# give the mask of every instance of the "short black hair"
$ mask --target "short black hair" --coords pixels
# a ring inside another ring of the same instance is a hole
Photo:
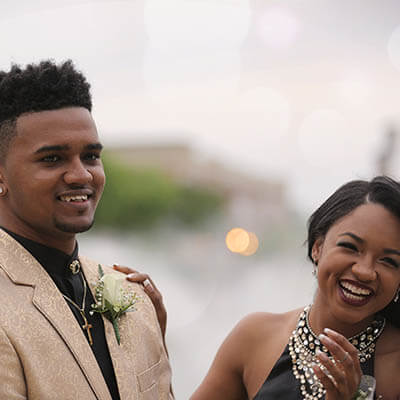
[[[16,121],[18,117],[26,113],[60,109],[66,107],[83,107],[92,112],[92,101],[90,91],[90,85],[83,74],[76,69],[72,61],[68,60],[58,64],[51,60],[45,60],[35,64],[29,64],[22,68],[14,63],[8,72],[0,71],[0,161],[5,158],[11,139],[16,135]]]
[[[345,184],[335,191],[311,216],[308,221],[308,236],[307,240],[308,250],[308,257],[313,263],[312,252],[312,248],[316,240],[320,238],[324,238],[331,226],[343,217],[349,214],[359,206],[369,203],[379,204],[389,211],[400,220],[400,183],[386,176],[377,176],[370,181],[360,180],[351,181]],[[400,304],[392,302],[381,312],[392,322],[400,328]]]

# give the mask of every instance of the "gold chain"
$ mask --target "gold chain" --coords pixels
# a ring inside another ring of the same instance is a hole
[[[84,322],[84,326],[83,324],[82,327],[87,333],[89,341],[89,343],[92,347],[93,343],[93,340],[90,329],[94,328],[93,327],[92,325],[88,323],[88,320],[85,314],[85,305],[87,290],[87,285],[83,275],[81,271],[79,271],[79,274],[82,280],[84,289],[83,297],[82,302],[82,307],[79,307],[74,301],[64,294],[62,294],[64,298],[78,310]]]

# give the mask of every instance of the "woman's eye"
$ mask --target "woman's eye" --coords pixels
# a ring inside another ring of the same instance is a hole
[[[343,247],[349,249],[353,251],[358,251],[358,248],[353,243],[349,242],[340,242],[336,244],[341,247]]]
[[[389,264],[394,267],[397,268],[399,267],[399,263],[393,259],[389,257],[384,257],[386,258],[382,258],[382,261],[388,264]]]

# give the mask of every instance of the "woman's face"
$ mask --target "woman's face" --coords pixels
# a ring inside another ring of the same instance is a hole
[[[318,262],[318,280],[319,288],[316,299],[324,308],[328,312],[344,322],[351,323],[361,322],[381,310],[392,301],[400,284],[400,220],[379,204],[370,203],[358,207],[349,214],[336,222],[328,231],[324,238],[316,241],[312,249],[313,259]]]

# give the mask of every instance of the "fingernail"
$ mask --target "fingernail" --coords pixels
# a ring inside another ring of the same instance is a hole
[[[317,349],[316,351],[316,355],[319,355],[323,353],[320,349]]]
[[[138,274],[134,273],[131,273],[127,275],[127,278],[133,278]]]
[[[321,334],[318,335],[318,337],[320,340],[324,340],[328,339],[327,336],[321,333]]]
[[[143,282],[144,287],[150,291],[153,291],[154,290],[152,285],[150,281],[148,280],[150,279],[145,279]]]
[[[333,334],[336,332],[328,328],[324,328],[324,332],[328,334],[333,333]]]
[[[114,268],[119,267],[119,264],[117,263],[113,263],[113,268],[116,269]]]

